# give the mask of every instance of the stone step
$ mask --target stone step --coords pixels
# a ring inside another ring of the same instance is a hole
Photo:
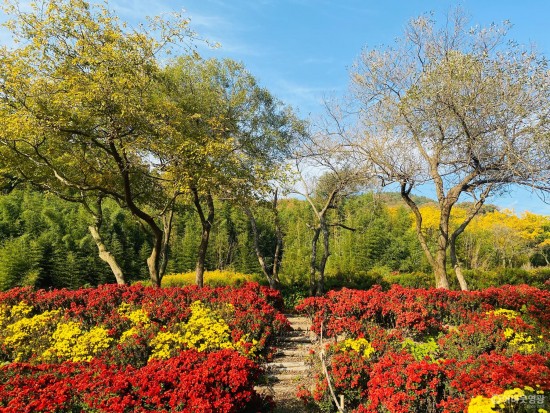
[[[311,324],[311,320],[309,318],[305,317],[289,317],[287,319],[291,325],[294,324]]]
[[[304,366],[286,367],[280,367],[271,369],[268,373],[268,379],[271,380],[276,379],[274,380],[280,381],[282,376],[291,374],[300,376],[301,374],[306,372],[310,370],[310,366]]]
[[[288,383],[289,386],[292,385],[296,386],[298,382],[308,374],[306,370],[302,371],[294,372],[286,372],[275,375],[268,375],[267,377],[270,381],[274,381],[281,384],[284,383]]]
[[[309,355],[309,348],[307,347],[299,347],[293,346],[290,348],[281,348],[275,353],[275,357],[277,358],[288,357],[294,357],[307,358]]]
[[[294,336],[292,337],[299,336],[309,336],[310,334],[311,333],[301,330],[293,330],[284,333],[283,337],[287,336]]]
[[[310,331],[311,324],[293,324],[291,327],[293,331]]]
[[[270,386],[255,386],[254,389],[258,392],[262,394],[267,394],[272,396],[277,393],[294,394],[298,391],[296,385],[290,384],[287,382],[282,382],[280,383],[275,383]]]
[[[267,369],[268,368],[286,368],[299,367],[306,366],[306,363],[303,361],[277,361],[275,362],[271,362],[266,364]]]
[[[311,324],[311,320],[309,318],[305,317],[301,317],[291,316],[292,317],[287,317],[287,319],[291,325],[294,324]]]
[[[280,337],[280,341],[284,343],[302,343],[313,344],[313,342],[309,335],[296,335],[294,336],[286,336]]]

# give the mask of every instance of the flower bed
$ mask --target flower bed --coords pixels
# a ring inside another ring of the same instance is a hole
[[[161,412],[182,411],[205,412],[239,412],[267,410],[269,403],[258,396],[253,388],[258,380],[260,372],[257,361],[271,359],[275,337],[289,326],[286,318],[277,310],[282,304],[280,293],[250,282],[240,288],[223,287],[199,289],[195,287],[158,289],[140,286],[120,287],[112,285],[74,291],[36,291],[29,289],[16,289],[0,294],[0,391],[0,412],[71,412],[75,411],[114,412]]]
[[[434,289],[411,289],[395,286],[385,292],[377,287],[367,291],[349,290],[333,291],[322,297],[304,299],[296,309],[312,317],[314,331],[330,339],[326,348],[327,366],[335,393],[345,395],[346,411],[369,413],[411,413],[416,412],[437,413],[544,412],[550,403],[549,310],[550,292],[526,286],[508,286],[476,292],[457,292]],[[329,394],[325,376],[320,374],[314,391],[303,389],[299,394],[307,403],[315,403],[324,411],[336,411]]]

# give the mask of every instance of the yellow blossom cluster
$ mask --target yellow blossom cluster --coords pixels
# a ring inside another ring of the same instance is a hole
[[[519,332],[509,327],[504,329],[504,335],[507,340],[510,347],[513,348],[519,352],[525,354],[529,354],[535,351],[537,344],[533,337],[524,332]],[[515,319],[522,316],[517,311],[501,308],[491,311],[485,313],[489,315],[502,316],[510,320]],[[538,339],[542,339],[541,335]]]
[[[486,314],[490,315],[503,316],[510,320],[511,320],[521,316],[520,315],[517,311],[501,308],[495,310],[486,312]]]
[[[214,270],[212,271],[206,271],[204,275],[204,284],[210,286],[241,285],[247,282],[257,282],[262,279],[253,274],[248,274],[227,270]],[[174,274],[169,274],[163,277],[162,284],[163,287],[176,286],[180,286],[195,285],[195,271],[191,272]]]
[[[52,336],[52,345],[42,355],[43,359],[50,362],[57,361],[71,360],[75,362],[82,361],[90,361],[93,357],[109,347],[114,339],[108,336],[108,332],[105,328],[97,326],[88,331],[83,331],[79,323],[69,321],[58,324],[56,330]]]
[[[363,338],[355,339],[350,339],[345,340],[339,344],[339,348],[344,351],[352,350],[360,354],[365,358],[369,358],[376,351],[372,346],[369,341]]]
[[[22,303],[16,306],[13,306],[10,312],[10,317],[2,319],[2,323],[6,325],[0,333],[0,342],[6,349],[10,357],[11,361],[18,362],[27,360],[34,354],[38,354],[45,350],[49,345],[49,338],[56,325],[60,314],[60,310],[53,310],[49,311],[29,317],[24,317],[32,312],[27,305]]]
[[[76,361],[88,361],[105,349],[109,348],[114,340],[108,336],[108,332],[105,328],[97,326],[87,331],[83,330],[80,324],[74,321],[61,321],[64,312],[57,310],[52,310],[33,315],[33,307],[26,303],[22,302],[10,307],[3,306],[0,310],[0,343],[5,349],[9,361],[16,362],[27,361],[34,357],[35,361],[44,361],[48,362],[69,360]]]
[[[179,351],[184,348],[196,349],[198,351],[207,351],[221,349],[237,349],[237,347],[231,340],[231,332],[229,327],[223,318],[215,311],[207,307],[201,301],[195,301],[190,305],[191,315],[187,323],[178,323],[173,331],[162,331],[158,333],[151,343],[153,349],[150,359],[166,359],[172,357]]]
[[[489,413],[515,411],[515,409],[519,404],[524,402],[526,398],[526,391],[530,393],[535,393],[538,395],[542,395],[545,393],[541,390],[536,390],[532,387],[526,385],[524,389],[516,388],[504,391],[502,394],[495,395],[491,397],[477,396],[470,400],[467,413]],[[539,413],[549,413],[544,409],[541,408],[536,411]]]
[[[145,310],[141,309],[142,308],[132,309],[129,303],[122,303],[118,309],[118,313],[124,318],[128,319],[132,324],[130,328],[122,333],[120,340],[120,342],[123,342],[130,338],[138,333],[140,329],[146,328],[150,326],[150,319]]]
[[[508,340],[509,346],[514,347],[519,352],[525,354],[529,354],[535,352],[536,344],[532,337],[523,332],[517,332],[510,328],[506,328],[504,331],[504,337]]]

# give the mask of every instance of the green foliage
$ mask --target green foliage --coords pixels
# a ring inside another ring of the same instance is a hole
[[[87,229],[88,215],[80,205],[66,202],[34,191],[16,189],[9,194],[0,196],[0,290],[4,290],[17,286],[29,285],[44,288],[54,287],[75,289],[84,285],[94,285],[115,281],[108,266],[97,255],[97,248]],[[141,248],[147,249],[146,236],[130,215],[121,210],[116,204],[107,201],[104,216],[105,238],[109,247],[119,255],[121,264],[130,281],[138,278],[146,260],[138,255]]]
[[[97,257],[97,248],[87,229],[89,216],[81,206],[30,190],[17,188],[7,195],[0,195],[0,289],[5,290],[15,286],[32,285],[39,287],[76,288],[80,286],[114,282],[110,268]],[[356,231],[331,228],[334,237],[333,252],[328,261],[326,283],[328,289],[350,288],[367,289],[377,283],[386,288],[395,283],[412,288],[433,287],[433,280],[414,234],[410,214],[402,207],[387,207],[379,203],[372,211],[373,195],[366,194],[350,198],[338,211]],[[250,224],[246,216],[238,206],[217,200],[216,207],[219,212],[214,221],[206,263],[207,271],[224,270],[220,274],[241,273],[257,281],[264,282],[253,248]],[[307,293],[305,289],[310,248],[310,230],[307,226],[311,211],[303,200],[292,199],[280,200],[280,216],[285,236],[281,274],[284,294],[289,308]],[[116,256],[130,282],[149,279],[145,262],[151,251],[145,231],[132,217],[113,202],[106,201],[104,207],[104,222],[102,234],[108,247]],[[201,227],[196,213],[188,208],[181,208],[174,220],[167,273],[189,273],[184,280],[175,284],[193,284],[196,256]],[[547,289],[550,270],[544,266],[530,270],[492,267],[486,269],[467,269],[463,272],[471,288],[478,289],[505,284],[527,284]],[[274,233],[269,209],[258,208],[256,217],[260,238],[260,247],[268,260],[273,251]],[[240,277],[222,275],[214,278],[216,283],[239,283]],[[452,288],[459,288],[450,268],[448,274]],[[165,283],[170,283],[173,278],[166,277]],[[487,238],[483,242],[491,243],[491,238]],[[209,283],[208,272],[205,281]],[[531,250],[534,255],[536,245]]]
[[[410,339],[405,339],[402,343],[402,348],[404,348],[418,361],[424,360],[427,356],[434,363],[436,359],[435,355],[439,348],[437,343],[434,338],[430,338],[425,342],[417,342]]]

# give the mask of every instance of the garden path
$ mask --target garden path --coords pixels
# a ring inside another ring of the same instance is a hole
[[[286,315],[293,329],[279,338],[279,349],[272,362],[266,364],[266,368],[268,375],[268,384],[260,388],[259,391],[272,396],[276,405],[274,413],[304,412],[304,403],[297,399],[296,394],[299,386],[310,388],[313,378],[311,367],[307,362],[310,350],[315,347],[316,337],[310,330],[310,320],[305,317],[293,315]]]

